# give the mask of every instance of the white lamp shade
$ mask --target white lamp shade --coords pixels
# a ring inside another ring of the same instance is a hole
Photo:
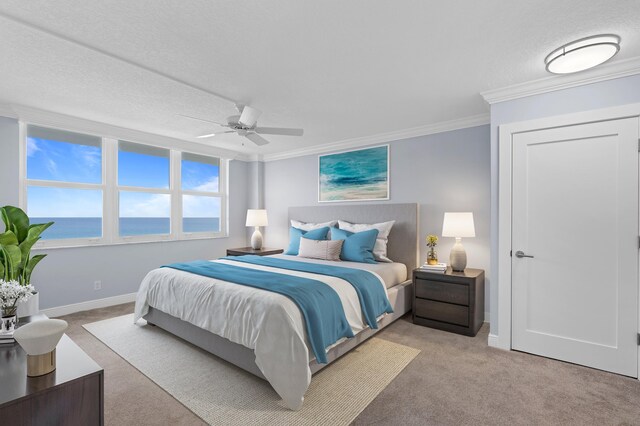
[[[248,209],[247,213],[246,222],[246,226],[254,226],[252,227],[261,226],[268,226],[267,211],[262,209]]]
[[[18,328],[14,333],[14,338],[25,351],[29,355],[38,355],[45,354],[52,351],[56,346],[68,326],[67,321],[56,319],[47,319],[26,324]]]
[[[475,237],[475,230],[472,212],[446,212],[444,215],[442,234],[443,237]]]

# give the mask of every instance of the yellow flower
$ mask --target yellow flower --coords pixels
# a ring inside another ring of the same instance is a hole
[[[427,246],[430,247],[434,247],[436,246],[438,241],[438,237],[434,235],[430,234],[426,237]]]

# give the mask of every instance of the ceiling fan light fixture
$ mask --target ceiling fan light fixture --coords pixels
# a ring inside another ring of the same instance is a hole
[[[551,73],[556,74],[568,74],[583,71],[594,67],[607,61],[617,54],[620,49],[620,37],[613,34],[602,34],[583,38],[566,44],[551,52],[544,60],[546,70]]]
[[[242,106],[241,115],[238,121],[242,125],[250,128],[255,126],[260,115],[261,115],[261,111],[255,108],[246,105]]]

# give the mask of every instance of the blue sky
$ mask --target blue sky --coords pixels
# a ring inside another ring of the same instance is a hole
[[[27,178],[31,179],[100,184],[102,179],[102,157],[100,148],[91,146],[33,138],[27,138]],[[28,212],[31,217],[100,217],[102,213],[102,190],[88,190],[29,186],[28,191]],[[168,189],[169,185],[169,158],[121,151],[118,156],[119,168],[118,179],[120,185]],[[168,195],[120,191],[120,217],[170,217],[170,200]],[[192,161],[182,161],[182,186],[185,190],[218,191],[219,167]],[[193,196],[183,196],[183,217],[219,217],[220,209],[220,198]]]

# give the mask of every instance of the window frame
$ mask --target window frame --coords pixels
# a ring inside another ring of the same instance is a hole
[[[145,142],[138,142],[129,138],[120,139],[101,135],[84,130],[77,130],[47,124],[19,121],[19,155],[20,159],[19,170],[19,206],[27,212],[27,186],[101,190],[103,199],[102,208],[102,237],[40,240],[33,249],[112,245],[205,239],[224,238],[228,236],[228,160],[216,155],[188,150],[182,150],[167,146]],[[28,125],[32,125],[99,137],[101,141],[102,183],[97,184],[27,179],[27,157],[26,153]],[[118,140],[169,150],[169,189],[123,186],[118,186]],[[119,236],[119,191],[128,191],[170,195],[170,234],[163,234]],[[182,200],[183,195],[219,197],[221,201],[220,228],[219,232],[183,232],[182,225],[183,221]],[[219,162],[219,179],[218,192],[206,192],[187,190],[182,190],[181,181],[182,152],[217,158]]]

